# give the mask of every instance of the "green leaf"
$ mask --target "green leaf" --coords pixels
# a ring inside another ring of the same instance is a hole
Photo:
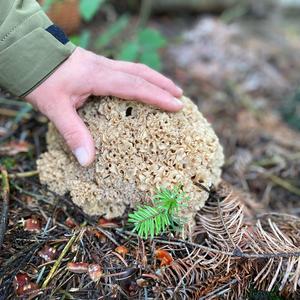
[[[91,38],[91,34],[88,30],[84,30],[80,35],[75,35],[70,37],[71,42],[78,46],[82,47],[83,48],[88,48],[90,43]]]
[[[151,52],[145,52],[141,54],[140,58],[140,62],[147,65],[152,68],[156,70],[160,71],[162,67],[161,62],[161,60],[159,54],[155,51]]]
[[[46,12],[50,9],[53,4],[59,0],[45,0],[42,5],[42,9]]]
[[[74,36],[70,36],[70,41],[74,44],[78,46],[80,43],[80,36],[78,35],[72,35]]]
[[[133,231],[136,231],[138,235],[142,238],[147,238],[149,235],[152,239],[156,235],[158,235],[164,232],[168,229],[175,231],[180,229],[182,224],[182,218],[180,219],[177,214],[178,212],[178,208],[182,206],[183,202],[184,202],[190,198],[186,196],[186,193],[182,191],[182,185],[178,185],[172,189],[162,188],[157,191],[153,198],[154,207],[149,205],[142,206],[138,207],[136,211],[128,215],[128,222],[134,224]]]
[[[166,46],[166,40],[158,30],[150,28],[145,28],[147,29],[140,30],[138,34],[138,40],[143,49],[148,50],[155,50],[163,47]]]
[[[81,33],[80,37],[79,46],[83,48],[88,48],[88,47],[90,43],[91,35],[90,31],[86,30],[85,30]]]
[[[95,43],[96,48],[102,48],[106,46],[117,36],[126,28],[129,22],[129,18],[127,15],[123,15],[114,23],[109,27],[108,27],[104,33],[102,33],[96,41],[96,45]]]
[[[138,41],[133,41],[123,44],[120,52],[117,58],[121,60],[132,61],[136,61],[138,57],[139,50],[140,48],[137,42]]]
[[[98,11],[105,0],[80,0],[80,13],[84,20],[87,21],[91,21],[92,19]]]
[[[283,117],[283,118],[288,124],[296,129],[300,130],[300,88],[299,88],[292,97],[285,102],[281,110],[280,111]]]
[[[4,157],[0,159],[0,161],[1,165],[5,166],[5,168],[9,170],[15,166],[16,164],[16,160],[14,158],[8,157]]]

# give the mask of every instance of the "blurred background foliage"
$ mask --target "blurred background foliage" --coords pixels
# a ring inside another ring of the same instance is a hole
[[[300,87],[287,101],[283,107],[282,110],[282,115],[284,119],[288,124],[296,129],[300,130]]]
[[[141,5],[139,19],[135,22],[127,11],[117,16],[112,8],[113,2],[106,0],[83,0],[77,1],[69,0],[47,0],[42,2],[44,10],[49,13],[50,17],[59,24],[68,24],[66,31],[71,33],[78,31],[80,25],[83,25],[79,33],[71,35],[72,42],[84,48],[88,48],[109,57],[124,60],[143,63],[157,70],[161,70],[162,66],[159,50],[166,46],[166,40],[162,34],[156,29],[144,26],[149,16],[149,10],[147,2]],[[103,26],[100,34],[93,35],[91,29],[87,27],[93,20],[97,14],[101,14],[103,12],[102,16],[109,13],[112,20]],[[123,34],[126,31],[126,38],[125,40]],[[66,14],[61,13],[65,10]]]
[[[227,24],[246,19],[250,16],[259,19],[266,19],[276,14],[280,5],[285,7],[290,14],[295,14],[299,9],[299,0],[265,0],[261,1],[253,0],[166,0],[162,1],[156,0],[129,0],[125,1],[109,0],[39,0],[45,10],[53,21],[62,27],[69,35],[73,43],[84,48],[89,49],[110,58],[143,63],[159,71],[164,69],[162,55],[163,51],[172,35],[167,37],[162,32],[159,27],[149,23],[149,18],[151,14],[161,15],[166,14],[176,16],[180,15],[187,23],[190,16],[197,14],[208,14],[218,15],[220,20]],[[281,112],[284,119],[293,127],[299,129],[300,125],[299,108],[299,91],[288,100],[283,106]]]

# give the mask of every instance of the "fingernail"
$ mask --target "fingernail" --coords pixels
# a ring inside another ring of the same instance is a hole
[[[73,152],[75,156],[80,164],[80,165],[85,166],[87,166],[89,162],[89,157],[87,149],[84,147],[80,147],[76,149]]]
[[[183,90],[178,86],[176,86],[178,90],[179,93],[182,94],[183,94]]]
[[[177,98],[173,97],[175,98],[173,98],[175,103],[181,107],[183,107],[183,103]]]

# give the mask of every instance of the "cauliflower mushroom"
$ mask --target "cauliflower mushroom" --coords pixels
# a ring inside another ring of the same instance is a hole
[[[222,148],[216,135],[211,126],[199,111],[197,107],[190,99],[183,97],[184,107],[182,111],[175,113],[165,112],[151,106],[131,101],[127,101],[114,97],[94,97],[93,101],[89,101],[78,111],[91,132],[95,142],[96,150],[96,158],[93,164],[86,168],[80,166],[53,125],[50,122],[47,137],[48,151],[42,155],[37,162],[39,173],[40,181],[57,193],[62,195],[69,192],[73,201],[82,208],[84,212],[90,215],[102,215],[109,219],[122,216],[127,208],[151,201],[151,198],[159,187],[172,187],[178,184],[182,184],[184,190],[189,196],[188,206],[180,213],[189,219],[191,224],[196,213],[204,204],[208,197],[207,193],[194,183],[199,182],[208,187],[219,184],[221,169],[224,159]]]

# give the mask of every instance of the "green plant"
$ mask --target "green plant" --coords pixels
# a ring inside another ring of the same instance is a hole
[[[186,203],[189,199],[185,192],[182,191],[182,186],[180,185],[173,188],[174,189],[160,188],[153,198],[153,206],[149,205],[140,206],[133,213],[129,214],[128,222],[134,224],[134,228],[133,231],[136,231],[139,236],[146,239],[150,234],[151,238],[164,232],[169,228],[174,229],[172,230],[179,228],[182,224],[183,220],[178,217],[178,215],[180,208],[185,207]]]
[[[91,35],[90,31],[86,30],[84,30],[78,35],[74,35],[70,37],[71,42],[83,48],[88,48],[91,40]]]
[[[80,0],[79,4],[79,8],[80,14],[83,19],[89,23],[99,10],[102,5],[105,1],[106,0]],[[42,7],[44,11],[48,11],[52,5],[58,2],[62,2],[64,0],[44,0]]]
[[[16,164],[16,160],[14,158],[10,157],[4,157],[0,159],[0,165],[2,165],[8,170],[12,169]]]
[[[117,56],[118,59],[130,61],[138,61],[147,65],[157,70],[161,70],[161,65],[162,67],[159,51],[162,48],[166,46],[166,40],[163,36],[158,30],[151,28],[145,28],[138,31],[137,35],[130,41],[124,43],[121,48],[120,52]]]
[[[56,2],[58,2],[58,0],[45,0],[42,5],[43,10],[46,12],[49,10],[52,5]]]
[[[99,10],[101,6],[104,2],[106,0],[80,0],[80,13],[83,19],[88,22],[92,20],[92,19],[96,14]]]
[[[129,22],[129,17],[126,15],[122,15],[124,16],[121,16],[102,33],[97,39],[95,45],[97,49],[100,49],[105,47],[110,44],[112,40],[120,35],[123,30],[127,27]]]
[[[96,38],[94,44],[92,41],[92,36],[90,30],[83,30],[79,35],[75,35],[70,38],[73,43],[83,48],[93,48],[98,50],[103,55],[122,60],[134,62],[139,62],[147,65],[159,71],[162,69],[162,63],[159,51],[162,48],[166,46],[167,42],[163,35],[157,30],[149,27],[130,30],[131,34],[133,33],[133,37],[128,41],[124,41],[124,39],[120,37],[122,33],[128,26],[130,19],[126,14],[118,18],[103,31],[100,36]],[[91,22],[93,18],[100,9],[106,0],[80,0],[79,5],[81,17],[87,22]],[[55,2],[63,1],[61,0],[45,0],[43,7],[46,12]],[[111,44],[115,39],[118,43]]]
[[[300,87],[291,98],[286,101],[281,110],[281,113],[284,120],[292,127],[296,129],[300,130]]]

